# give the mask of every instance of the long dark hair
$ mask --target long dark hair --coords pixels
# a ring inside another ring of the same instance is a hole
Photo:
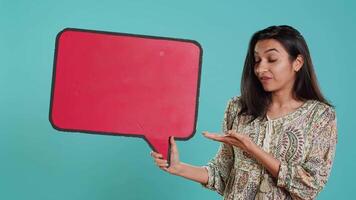
[[[254,49],[257,42],[266,39],[276,39],[285,49],[288,52],[290,61],[294,61],[299,54],[304,58],[304,63],[301,69],[297,72],[295,82],[293,88],[293,97],[298,100],[317,100],[333,107],[324,97],[322,94],[318,84],[308,47],[302,35],[297,30],[290,26],[284,25],[280,26],[272,26],[254,33],[250,41],[245,61],[241,82],[241,95],[240,99],[241,109],[238,115],[248,115],[252,116],[251,122],[258,117],[263,117],[266,115],[267,109],[271,102],[271,93],[264,91],[263,87],[254,72],[255,59],[254,56]]]

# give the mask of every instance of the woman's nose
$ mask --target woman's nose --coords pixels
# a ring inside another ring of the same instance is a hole
[[[255,67],[255,70],[257,74],[264,73],[262,72],[268,71],[268,66],[261,62],[262,63],[258,63]]]

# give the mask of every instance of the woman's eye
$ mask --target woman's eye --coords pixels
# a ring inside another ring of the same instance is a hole
[[[270,59],[269,62],[273,63],[274,62],[278,60],[276,59]]]

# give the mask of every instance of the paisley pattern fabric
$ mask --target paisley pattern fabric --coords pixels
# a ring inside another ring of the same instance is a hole
[[[260,117],[249,123],[250,116],[235,116],[240,109],[239,96],[234,96],[228,101],[224,115],[222,126],[223,133],[231,129],[239,133],[248,135],[254,142],[262,148],[266,146],[263,142],[268,141],[268,152],[281,162],[277,179],[270,175],[255,159],[244,152],[237,147],[221,143],[216,155],[204,166],[208,173],[208,183],[202,186],[218,193],[223,196],[225,200],[254,200],[259,189],[264,173],[268,174],[268,183],[271,189],[266,196],[267,199],[279,200],[290,199],[315,199],[317,195],[325,185],[328,179],[330,173],[334,158],[337,140],[336,115],[334,108],[315,100],[308,100],[303,105],[293,112],[276,119],[267,119],[267,117]],[[267,135],[271,138],[265,140],[268,123],[271,123],[273,131]]]

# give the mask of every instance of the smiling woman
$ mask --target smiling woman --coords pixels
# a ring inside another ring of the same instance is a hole
[[[337,139],[336,114],[332,105],[325,100],[319,88],[307,45],[301,34],[294,28],[286,25],[282,26],[272,26],[257,32],[252,36],[246,58],[241,83],[241,96],[234,96],[228,101],[223,120],[222,135],[203,132],[204,136],[215,141],[222,142],[215,157],[205,166],[199,167],[193,166],[180,162],[178,149],[173,137],[171,139],[172,146],[170,167],[167,169],[167,161],[162,159],[161,155],[154,152],[150,152],[158,166],[168,172],[198,182],[203,186],[219,193],[226,199],[315,199],[328,180],[334,158]]]

